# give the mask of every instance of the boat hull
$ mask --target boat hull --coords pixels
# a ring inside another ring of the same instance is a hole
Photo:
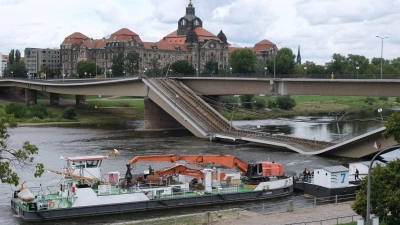
[[[280,197],[290,195],[293,193],[293,185],[287,187],[275,189],[269,189],[257,191],[216,194],[178,198],[158,199],[128,203],[112,204],[108,204],[92,206],[68,208],[40,210],[27,210],[20,206],[18,199],[11,199],[11,208],[23,219],[27,221],[32,221],[51,220],[67,218],[91,216],[109,214],[117,214],[131,212],[152,210],[155,209],[166,209],[179,207],[196,206],[214,204],[230,203],[231,202],[246,201],[259,200]]]

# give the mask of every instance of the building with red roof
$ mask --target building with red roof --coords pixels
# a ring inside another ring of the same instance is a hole
[[[140,74],[147,70],[161,71],[160,69],[167,67],[174,62],[180,60],[187,60],[196,70],[199,74],[204,68],[206,62],[211,61],[217,62],[219,68],[229,70],[229,53],[238,48],[230,46],[225,35],[222,30],[216,35],[207,30],[203,26],[203,22],[195,13],[195,8],[190,0],[186,8],[186,14],[177,21],[177,29],[156,42],[149,42],[143,41],[138,34],[126,28],[122,28],[109,36],[102,39],[92,39],[81,33],[76,32],[65,38],[61,45],[60,50],[62,64],[66,75],[75,74],[77,63],[81,60],[89,60],[93,61],[107,73],[111,69],[113,57],[121,53],[126,57],[130,53],[137,52],[141,60],[139,70],[134,72]],[[277,49],[276,45],[264,39],[252,48],[256,54],[265,58],[270,57]]]

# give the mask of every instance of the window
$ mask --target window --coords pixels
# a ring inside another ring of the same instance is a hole
[[[184,19],[181,20],[181,25],[185,25],[186,24],[186,20]]]
[[[195,19],[197,20],[194,20],[194,25],[196,26],[200,25],[199,20]]]

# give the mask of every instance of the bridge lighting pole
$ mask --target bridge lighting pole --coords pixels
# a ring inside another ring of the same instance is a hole
[[[304,67],[305,73],[306,76],[307,74],[307,67]]]
[[[85,80],[86,83],[86,76],[87,72],[84,72]]]
[[[389,37],[384,37],[376,36],[376,37],[381,39],[382,42],[381,47],[381,78],[379,79],[383,79],[382,78],[383,71],[382,73],[383,70],[382,68],[383,62],[383,40]]]
[[[265,79],[266,77],[267,66],[264,68],[265,72]]]
[[[379,108],[378,111],[380,113],[381,117],[382,124],[383,126],[383,119],[382,112],[382,108]]]
[[[357,75],[357,80],[358,78],[358,69],[359,71],[358,61],[356,61],[356,65]]]

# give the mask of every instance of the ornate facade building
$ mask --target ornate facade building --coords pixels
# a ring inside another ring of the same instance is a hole
[[[223,68],[229,70],[229,53],[237,48],[229,46],[226,35],[221,30],[217,36],[203,28],[203,22],[195,13],[195,8],[190,0],[186,10],[186,15],[180,18],[177,25],[178,29],[167,35],[157,42],[143,42],[139,35],[126,28],[123,28],[112,34],[108,38],[98,39],[92,39],[81,33],[76,32],[65,38],[60,47],[60,54],[62,69],[66,75],[76,74],[77,64],[80,60],[89,60],[94,61],[97,65],[105,70],[107,75],[110,71],[112,64],[112,58],[119,53],[123,53],[125,57],[128,53],[135,52],[139,53],[141,60],[139,74],[144,72],[145,69],[150,67],[151,61],[155,59],[157,60],[161,68],[165,67],[174,62],[180,60],[187,60],[196,70],[198,75],[202,70],[207,61],[214,61],[218,63],[219,68]],[[263,57],[271,57],[272,51],[277,50],[276,45],[264,39],[252,48],[256,54]]]

